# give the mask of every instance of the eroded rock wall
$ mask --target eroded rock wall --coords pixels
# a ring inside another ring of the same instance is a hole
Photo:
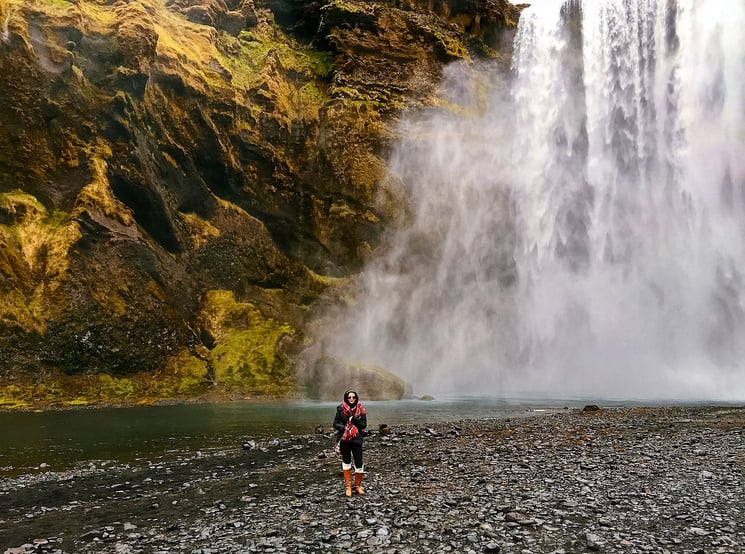
[[[302,0],[0,0],[0,286],[0,377],[5,407],[96,401],[126,401],[197,395],[217,388],[227,393],[289,395],[310,391],[294,371],[293,359],[314,340],[304,328],[320,295],[360,269],[397,210],[394,187],[385,180],[385,155],[398,114],[431,101],[443,64],[455,59],[498,58],[519,13],[509,2]]]

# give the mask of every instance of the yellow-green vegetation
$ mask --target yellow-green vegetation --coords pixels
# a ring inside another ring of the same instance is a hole
[[[308,274],[314,282],[318,283],[321,287],[323,289],[330,287],[334,287],[339,288],[351,282],[351,278],[345,277],[338,277],[323,275],[317,273],[312,271],[313,270],[308,270]]]
[[[128,70],[145,70],[140,65],[148,62],[142,57],[147,55],[151,40],[155,40],[155,54],[163,72],[178,74],[190,88],[204,94],[214,94],[218,91],[228,89],[229,83],[222,75],[215,42],[219,33],[213,28],[189,22],[183,16],[167,9],[163,0],[143,0],[126,3],[109,3],[81,0],[72,4],[67,0],[37,0],[33,5],[36,9],[50,11],[53,16],[59,7],[67,9],[66,18],[75,13],[75,19],[70,22],[91,36],[95,34],[105,37],[115,37],[127,58],[126,62],[135,65]],[[24,5],[23,0],[8,0],[8,9]],[[50,35],[49,47],[57,46]],[[78,69],[78,76],[84,79]]]
[[[345,0],[332,0],[329,4],[329,6],[332,6],[338,10],[350,13],[366,13],[366,10],[361,6],[352,2]]]
[[[214,29],[190,23],[164,9],[160,16],[154,19],[154,28],[158,37],[157,48],[158,60],[166,72],[171,71],[185,79],[185,84],[202,94],[216,94],[222,89],[227,90],[229,83],[219,71],[219,54],[214,44],[217,33]]]
[[[232,82],[234,86],[246,90],[258,84],[261,72],[265,65],[266,56],[272,51],[283,50],[285,46],[277,41],[274,34],[258,30],[251,32],[242,32],[237,38],[224,34],[218,38],[218,57],[222,64],[232,75]],[[287,54],[282,54],[279,59],[287,58]]]
[[[111,157],[111,149],[105,141],[97,138],[97,141],[86,150],[90,160],[89,167],[92,179],[90,183],[84,187],[78,195],[75,209],[73,214],[77,215],[84,210],[96,209],[101,211],[105,216],[126,226],[133,225],[134,219],[131,210],[121,202],[115,198],[110,188],[107,171],[107,159]]]
[[[369,152],[364,152],[352,157],[349,162],[349,172],[356,190],[364,194],[364,198],[371,200],[374,198],[377,183],[382,179],[385,172],[385,165],[382,159]],[[370,211],[366,213],[367,218],[373,215]]]
[[[186,347],[177,355],[170,359],[165,369],[161,374],[156,376],[161,397],[169,398],[192,394],[203,389],[210,379],[207,362],[193,355]]]
[[[300,97],[300,104],[311,104],[321,105],[325,99],[325,95],[315,82],[310,82],[303,86],[299,89]]]
[[[42,4],[50,5],[63,8],[67,8],[71,7],[71,3],[67,0],[37,0]]]
[[[20,223],[37,219],[47,211],[42,204],[34,197],[19,189],[4,193],[0,193],[0,210],[6,213],[8,218]]]
[[[333,57],[330,52],[310,50],[302,50],[302,53],[305,55],[312,70],[315,75],[320,78],[327,78],[333,70]]]
[[[51,10],[58,12],[72,8],[74,4],[67,0],[0,0],[0,16],[3,16],[6,12],[6,10],[12,10],[25,4],[30,4],[32,8]]]
[[[75,8],[85,20],[85,24],[89,27],[88,33],[94,32],[102,34],[106,34],[117,21],[117,14],[109,6],[104,3],[99,2],[79,1],[74,4]]]
[[[25,409],[29,408],[29,402],[27,398],[27,394],[30,389],[28,387],[24,387],[14,384],[8,384],[0,387],[0,409]]]
[[[197,249],[206,244],[213,238],[220,236],[220,231],[208,221],[201,218],[197,214],[179,212],[178,215],[185,221],[190,232],[190,239],[194,248]]]
[[[113,405],[150,404],[166,400],[194,398],[208,389],[210,385],[208,380],[205,362],[193,357],[185,350],[169,363],[166,369],[156,374],[143,372],[125,377],[112,376],[107,374],[89,375],[45,375],[43,381],[30,378],[11,380],[0,379],[0,409],[28,409],[38,407],[48,408],[57,407],[80,407],[106,404]]]
[[[5,193],[0,193],[0,211],[6,224],[0,224],[0,245],[4,246],[0,260],[0,271],[17,282],[27,286],[0,291],[0,321],[13,326],[18,326],[27,332],[44,332],[53,305],[51,298],[66,274],[68,267],[67,253],[70,247],[80,236],[78,226],[58,211],[50,214],[34,196],[18,190]]]
[[[308,116],[317,117],[319,109],[326,99],[324,80],[328,77],[332,69],[332,58],[330,53],[315,51],[298,46],[293,39],[283,34],[279,29],[267,26],[260,26],[249,32],[244,31],[237,38],[223,33],[217,39],[217,57],[220,63],[230,74],[233,87],[243,95],[252,90],[259,90],[259,94],[276,93],[272,98],[276,103],[283,99],[287,103],[280,106],[282,113],[289,118]]]
[[[435,32],[434,34],[438,41],[437,45],[442,49],[442,53],[449,58],[470,59],[469,51],[460,39],[449,36],[440,32]]]
[[[16,6],[16,4],[20,4],[20,0],[0,0],[0,28],[4,33],[5,26],[9,24],[10,19],[12,16]]]
[[[290,393],[295,385],[279,346],[283,337],[295,334],[294,329],[288,325],[265,316],[251,303],[237,301],[231,291],[209,291],[204,297],[202,308],[198,317],[199,324],[215,339],[215,344],[209,354],[209,362],[212,366],[214,382],[228,390],[273,395],[282,395]]]
[[[38,199],[20,189],[0,194],[0,212],[5,223],[0,225],[0,243],[4,248],[0,260],[0,271],[21,285],[0,292],[0,321],[30,333],[44,333],[47,325],[64,306],[57,302],[55,294],[65,279],[69,265],[69,250],[82,236],[75,218],[85,211],[97,211],[125,226],[133,225],[132,213],[112,195],[107,178],[106,159],[111,153],[107,145],[99,140],[87,149],[92,180],[79,194],[72,216],[58,210],[48,212]],[[101,283],[106,287],[96,299],[103,305],[107,305],[111,313],[122,314],[126,308],[124,301],[113,292],[107,284]]]
[[[355,271],[373,249],[389,217],[403,210],[382,156],[396,135],[392,122],[402,110],[430,103],[442,62],[469,58],[469,52],[488,29],[483,7],[406,1],[406,11],[386,2],[332,0],[313,15],[302,2],[244,4],[236,14],[237,3],[152,0],[0,0],[0,22],[10,30],[2,65],[9,76],[0,88],[8,96],[3,116],[6,140],[0,147],[3,178],[0,203],[0,326],[21,339],[6,368],[0,366],[0,409],[145,403],[168,399],[251,395],[289,396],[305,388],[304,376],[292,373],[286,353],[313,345],[312,337],[296,329],[312,319],[323,292],[351,304],[353,288],[345,280],[306,271],[306,265],[344,275]],[[402,384],[374,368],[355,367],[352,376],[397,392]],[[107,354],[78,345],[78,330],[97,329],[96,345],[105,344]],[[447,107],[464,114],[482,108],[489,83],[480,83],[472,105]],[[151,325],[168,344],[129,344],[128,339],[149,334]],[[314,50],[309,44],[328,44],[332,52]],[[47,356],[23,350],[24,343]]]

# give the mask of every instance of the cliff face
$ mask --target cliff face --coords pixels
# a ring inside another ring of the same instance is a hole
[[[475,1],[239,0],[0,0],[0,358],[0,407],[195,396],[213,389],[244,394],[325,394],[326,386],[304,382],[314,367],[299,376],[293,361],[314,340],[304,330],[320,295],[360,269],[396,210],[395,192],[385,180],[385,154],[394,120],[402,111],[431,102],[443,64],[459,58],[499,58],[498,48],[517,20],[517,9],[504,0]],[[404,384],[386,374],[383,396],[401,396]]]

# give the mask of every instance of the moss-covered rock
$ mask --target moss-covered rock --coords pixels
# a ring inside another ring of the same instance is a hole
[[[234,295],[231,291],[207,291],[203,296],[203,302],[196,318],[199,333],[208,349],[207,363],[213,382],[229,390],[278,396],[290,394],[295,390],[294,381],[281,345],[284,340],[295,334],[295,330],[288,325],[263,315],[256,307],[249,303],[236,302]]]
[[[341,398],[345,390],[352,389],[357,390],[365,400],[398,400],[411,397],[411,387],[403,379],[386,369],[363,363],[336,359],[329,356],[324,355],[308,360],[307,365],[301,364],[302,370],[297,372],[298,384],[305,397],[321,400],[337,400]]]
[[[507,2],[312,0],[76,0],[0,0],[0,237],[0,404],[7,406],[62,405],[66,403],[131,402],[200,395],[217,390],[229,394],[295,395],[334,388],[334,372],[344,379],[363,379],[395,398],[402,384],[380,371],[335,362],[316,385],[307,380],[307,350],[315,340],[308,327],[321,296],[360,269],[398,209],[386,175],[385,153],[393,137],[393,124],[401,111],[432,102],[443,64],[452,59],[499,58],[502,34],[514,27],[518,11]]]

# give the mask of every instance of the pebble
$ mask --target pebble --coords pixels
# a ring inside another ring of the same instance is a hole
[[[1,542],[4,554],[172,553],[263,552],[303,553],[354,550],[376,554],[492,552],[522,554],[592,552],[596,553],[745,553],[745,409],[696,407],[624,408],[541,412],[509,419],[467,420],[423,426],[386,426],[384,434],[371,434],[366,438],[364,496],[345,497],[338,455],[334,454],[332,436],[284,434],[212,451],[202,449],[187,459],[151,460],[140,465],[91,464],[73,471],[34,473],[0,479]]]

